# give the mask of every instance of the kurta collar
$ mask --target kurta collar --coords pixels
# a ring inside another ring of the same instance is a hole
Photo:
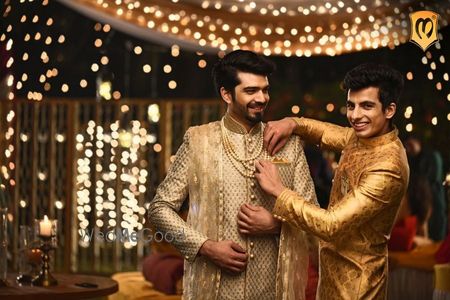
[[[361,144],[369,146],[374,147],[387,144],[394,141],[398,138],[398,130],[394,125],[394,129],[387,133],[383,135],[371,138],[361,138],[357,140],[361,143]]]
[[[223,116],[224,124],[225,128],[235,133],[242,134],[246,134],[253,135],[260,132],[260,131],[262,127],[262,122],[258,122],[256,125],[251,128],[249,132],[247,132],[246,128],[240,123],[235,119],[228,114],[225,114],[224,118]]]

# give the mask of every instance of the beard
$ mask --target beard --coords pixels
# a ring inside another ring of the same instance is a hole
[[[254,124],[255,124],[262,121],[264,113],[263,111],[261,112],[256,113],[252,114],[251,113],[247,111],[245,118],[250,122]]]
[[[247,121],[248,124],[255,125],[262,121],[266,107],[267,107],[268,101],[264,103],[253,101],[250,102],[245,105],[240,104],[236,99],[236,96],[233,92],[232,99],[234,106],[233,112],[235,116],[243,121]],[[259,109],[259,111],[250,111],[253,109]]]
[[[247,106],[245,110],[245,118],[249,121],[253,123],[257,123],[262,121],[264,115],[265,107],[266,109],[266,104],[263,104],[255,102],[250,102]],[[262,109],[258,112],[251,113],[250,110],[251,109],[256,109],[255,108],[260,109]]]

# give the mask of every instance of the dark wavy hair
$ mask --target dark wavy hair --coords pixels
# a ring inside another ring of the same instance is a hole
[[[383,110],[391,103],[398,104],[400,95],[403,89],[404,83],[402,74],[398,71],[386,65],[371,63],[366,63],[358,66],[349,71],[345,76],[342,87],[348,92],[348,90],[356,91],[370,87],[375,87],[379,89],[379,97]]]
[[[275,71],[276,67],[274,63],[266,58],[251,51],[243,50],[236,50],[229,53],[216,63],[213,69],[212,73],[216,91],[220,94],[220,88],[223,87],[234,95],[234,88],[241,83],[237,75],[238,71],[250,73],[264,76],[268,76]]]

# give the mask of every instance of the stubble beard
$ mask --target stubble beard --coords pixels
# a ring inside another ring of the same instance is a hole
[[[254,115],[252,115],[247,111],[245,118],[254,125],[262,121],[264,112],[257,113]]]

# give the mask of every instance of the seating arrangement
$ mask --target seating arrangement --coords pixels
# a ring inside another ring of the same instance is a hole
[[[145,279],[142,272],[121,272],[113,275],[112,278],[118,282],[119,286],[119,291],[112,295],[108,296],[108,300],[180,300],[182,295],[168,295],[155,289],[153,284]]]
[[[432,244],[421,246],[409,251],[389,251],[389,266],[390,270],[388,288],[388,299],[403,299],[414,300],[433,299],[433,294],[436,294],[435,289],[439,289],[437,279],[435,285],[435,274],[437,265],[436,262],[436,254],[440,248],[442,243],[432,243]],[[446,272],[440,270],[440,278],[444,278]],[[439,286],[445,287],[444,279],[439,282]],[[447,274],[447,288],[450,283]],[[438,293],[440,294],[446,290],[441,287],[442,291]]]
[[[448,264],[438,264],[434,266],[435,280],[435,288],[433,294],[433,300],[450,300],[450,263]]]

